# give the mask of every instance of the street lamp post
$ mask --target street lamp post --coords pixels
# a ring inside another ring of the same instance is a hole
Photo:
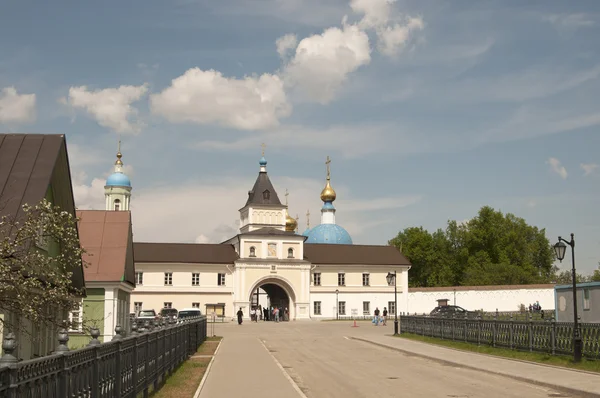
[[[336,292],[336,320],[339,320],[339,300],[338,302],[339,289],[336,289],[335,294]]]
[[[571,240],[568,241],[559,236],[558,241],[554,246],[555,253],[557,258],[561,263],[564,258],[567,244],[571,247],[572,251],[572,289],[573,299],[574,319],[573,342],[573,361],[576,363],[580,362],[582,358],[582,341],[579,329],[578,322],[577,292],[577,288],[575,260],[575,252],[574,254],[575,245],[574,234],[571,232]]]
[[[389,272],[386,278],[388,285],[394,284],[395,299],[394,302],[395,303],[394,310],[394,335],[398,335],[399,329],[397,314],[397,282],[396,284],[397,273],[395,270],[393,273]]]

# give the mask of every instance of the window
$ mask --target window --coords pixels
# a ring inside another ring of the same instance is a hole
[[[198,302],[193,302],[192,304],[192,308],[200,308],[200,303]]]
[[[77,332],[81,332],[82,330],[82,304],[81,302],[77,304],[77,308],[73,309],[69,314],[69,331]]]
[[[48,218],[46,214],[42,213],[40,217],[39,226],[37,231],[35,243],[37,247],[44,250],[48,250],[49,237],[46,232],[47,225],[48,221]]]
[[[168,308],[168,309],[172,308],[172,302],[164,302],[163,308]]]
[[[250,257],[256,257],[256,249],[253,245],[251,248],[250,246]]]
[[[171,286],[172,284],[172,272],[169,272],[164,274],[164,285],[167,286]]]
[[[339,304],[339,315],[346,315],[346,302],[344,301],[340,301]]]
[[[121,204],[119,199],[115,199],[114,202],[114,209],[115,211],[119,211],[120,209],[120,204]]]
[[[365,286],[369,286],[370,284],[370,275],[367,273],[363,273],[362,276],[362,285]]]
[[[143,285],[143,272],[136,272],[135,275],[135,281],[136,285]]]
[[[363,315],[369,315],[370,313],[370,302],[368,301],[363,301]]]
[[[315,301],[314,304],[314,315],[321,315],[321,302],[319,301]]]
[[[321,284],[321,273],[314,273],[313,276],[313,280],[314,286],[320,286]]]
[[[345,273],[338,273],[338,286],[345,286]]]
[[[294,252],[293,248],[289,248],[288,251],[288,258],[294,258]]]
[[[137,311],[138,312],[142,310],[143,303],[141,302],[134,302],[134,311],[137,315]]]
[[[388,301],[388,312],[390,316],[394,315],[396,314],[395,303],[394,301],[390,301],[389,303]]]
[[[263,190],[263,201],[269,201],[270,199],[270,192],[269,190],[265,190],[264,192]]]
[[[192,286],[199,286],[199,280],[200,274],[198,273],[192,273]]]
[[[583,289],[583,309],[586,310],[590,310],[590,294],[589,289]]]
[[[225,274],[223,273],[219,273],[218,276],[218,286],[225,286]]]

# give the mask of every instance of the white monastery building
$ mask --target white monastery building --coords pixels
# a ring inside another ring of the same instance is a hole
[[[376,307],[382,310],[385,306],[392,316],[395,310],[394,280],[387,277],[389,273],[396,274],[398,313],[408,312],[408,272],[411,264],[394,246],[353,245],[351,237],[344,228],[336,224],[334,203],[336,194],[330,183],[330,161],[328,157],[326,182],[320,196],[323,202],[320,224],[299,235],[297,221],[288,214],[288,205],[282,203],[267,173],[267,163],[263,151],[258,176],[243,206],[240,210],[240,229],[238,234],[219,244],[173,243],[134,243],[135,278],[136,286],[131,297],[131,312],[143,309],[182,308],[197,307],[204,313],[215,313],[219,316],[231,319],[240,308],[247,319],[251,308],[258,306],[288,309],[289,319],[294,320],[372,315]],[[114,172],[107,180],[105,188],[106,210],[118,211],[130,209],[131,181],[124,173],[119,150]]]

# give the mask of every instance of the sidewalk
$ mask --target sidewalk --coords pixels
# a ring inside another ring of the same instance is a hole
[[[215,358],[209,374],[199,396],[201,398],[221,398],[244,397],[278,398],[285,397],[293,398],[302,396],[294,388],[281,369],[256,336],[249,335],[247,336],[236,336],[232,338],[227,337],[222,340],[218,354]]]
[[[583,394],[587,396],[600,397],[600,375],[528,362],[507,359],[457,350],[387,335],[379,335],[371,334],[362,336],[350,337],[355,340],[397,350],[408,354],[422,357],[460,367],[469,368],[512,378],[518,380],[559,389],[575,394]]]

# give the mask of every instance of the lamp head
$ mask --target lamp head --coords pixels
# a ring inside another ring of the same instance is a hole
[[[566,250],[566,244],[559,240],[553,247],[555,252],[556,257],[561,263],[564,258]]]

